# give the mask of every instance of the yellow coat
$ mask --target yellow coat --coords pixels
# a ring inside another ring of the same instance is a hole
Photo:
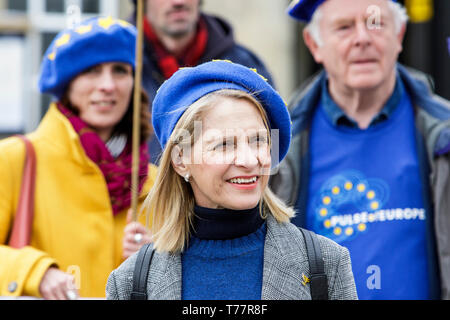
[[[122,261],[122,246],[123,230],[126,224],[126,210],[113,217],[106,181],[98,166],[87,157],[77,134],[68,120],[52,105],[36,131],[28,135],[35,148],[37,160],[35,202],[35,213],[32,231],[31,246],[21,249],[13,249],[5,244],[12,226],[20,191],[24,158],[24,146],[22,141],[17,138],[10,138],[0,141],[0,244],[0,296],[40,296],[39,285],[45,272],[54,263],[63,271],[74,274],[82,297],[104,297],[107,278],[111,271],[119,266]],[[156,166],[150,165],[148,178],[141,193],[140,204],[151,187],[156,175]],[[145,217],[141,217],[140,222],[145,221]]]

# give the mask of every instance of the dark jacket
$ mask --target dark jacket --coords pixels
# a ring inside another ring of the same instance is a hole
[[[415,108],[415,122],[418,134],[416,138],[420,163],[422,180],[424,184],[424,197],[428,211],[432,213],[428,222],[428,245],[437,249],[432,251],[438,256],[430,257],[433,272],[438,272],[440,268],[441,283],[436,285],[434,292],[441,290],[443,298],[450,299],[450,137],[450,102],[433,94],[425,79],[424,75],[399,65],[397,69]],[[321,82],[326,73],[322,72],[305,84],[294,96],[289,106],[293,125],[293,136],[289,153],[280,165],[276,174],[271,178],[270,183],[272,190],[290,205],[295,206],[298,212],[294,223],[299,226],[305,226],[307,194],[309,182],[309,129],[315,109],[318,104],[321,94]]]
[[[272,77],[260,59],[252,52],[248,49],[240,45],[235,42],[232,27],[225,21],[218,17],[202,14],[201,17],[205,20],[208,31],[208,40],[204,55],[200,59],[199,64],[210,61],[214,59],[229,60],[235,63],[238,63],[251,68],[254,68],[273,85]],[[160,70],[151,44],[145,40],[144,49],[143,76],[143,80],[142,84],[152,102],[159,87],[165,80]],[[151,160],[154,164],[158,161],[157,157],[161,152],[161,148],[155,136],[151,136],[149,144]],[[133,20],[130,21],[135,24]]]

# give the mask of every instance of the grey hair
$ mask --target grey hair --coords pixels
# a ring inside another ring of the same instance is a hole
[[[392,1],[388,1],[388,8],[392,11],[394,18],[395,30],[398,35],[404,26],[408,22],[409,18],[405,7],[398,3]],[[323,41],[322,41],[320,33],[320,21],[322,17],[322,11],[320,7],[315,10],[315,11],[310,21],[305,28],[310,34],[313,39],[319,47],[323,45]]]
[[[406,8],[399,3],[390,1],[388,4],[389,8],[391,9],[394,16],[395,30],[398,35],[401,31],[403,27],[407,23],[409,19]]]
[[[310,21],[305,28],[310,34],[313,39],[320,48],[323,44],[320,33],[320,21],[322,17],[322,11],[320,7],[318,7],[315,11]]]

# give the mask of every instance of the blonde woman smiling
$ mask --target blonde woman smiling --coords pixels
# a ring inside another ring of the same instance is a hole
[[[243,66],[224,61],[214,61],[192,68],[181,69],[162,85],[154,101],[152,118],[155,132],[164,150],[155,183],[146,201],[146,207],[154,212],[152,227],[154,255],[149,268],[146,294],[148,299],[221,300],[298,299],[311,299],[307,278],[310,273],[302,232],[288,221],[294,214],[292,209],[284,205],[267,187],[271,169],[284,157],[289,147],[291,133],[290,118],[283,100],[259,74]],[[348,250],[321,236],[319,240],[324,259],[324,266],[328,281],[328,295],[330,299],[357,299]],[[133,255],[109,276],[107,290],[107,299],[130,299],[133,286],[132,280],[137,255]]]

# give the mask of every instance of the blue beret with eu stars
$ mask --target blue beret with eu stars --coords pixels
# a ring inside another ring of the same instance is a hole
[[[291,119],[286,104],[277,92],[256,70],[224,60],[214,60],[191,68],[181,68],[170,78],[163,83],[157,93],[152,105],[152,120],[155,133],[163,149],[164,149],[178,121],[188,107],[202,97],[212,92],[224,89],[231,89],[243,91],[252,94],[261,104],[266,112],[271,130],[278,129],[278,141],[273,141],[273,145],[278,148],[278,158],[273,158],[273,166],[284,158],[290,146],[291,134]]]
[[[131,64],[134,70],[135,64],[136,37],[137,32],[135,27],[127,22],[109,17],[94,17],[86,20],[72,28],[61,31],[55,38],[47,50],[42,61],[38,87],[42,93],[49,93],[59,98],[63,95],[72,79],[85,70],[102,63],[113,62],[121,62]]]
[[[309,22],[311,19],[315,11],[322,3],[327,0],[293,0],[288,7],[287,12],[290,16],[298,20],[305,22]],[[390,0],[396,2],[396,0]]]

